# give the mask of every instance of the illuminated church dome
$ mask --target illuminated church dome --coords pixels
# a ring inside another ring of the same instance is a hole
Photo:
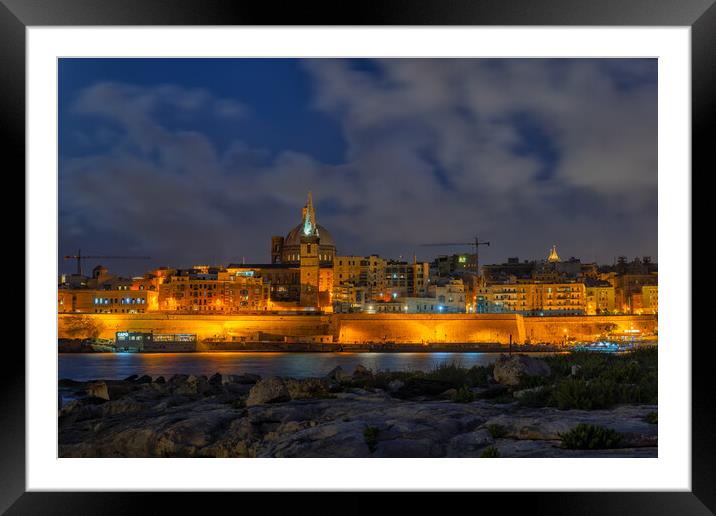
[[[304,225],[300,223],[287,234],[284,240],[284,246],[300,246],[300,238],[303,233]],[[335,248],[335,244],[333,238],[326,228],[319,224],[316,224],[316,229],[320,242],[320,246],[331,246]]]
[[[272,262],[291,263],[298,263],[300,260],[300,252],[301,238],[305,236],[318,237],[319,241],[319,260],[322,262],[332,262],[336,254],[336,248],[334,239],[328,230],[324,227],[316,222],[316,217],[311,194],[309,191],[307,202],[302,211],[302,222],[289,231],[285,238],[275,237],[272,240]]]

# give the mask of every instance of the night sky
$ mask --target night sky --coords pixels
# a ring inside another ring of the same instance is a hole
[[[657,257],[657,61],[653,59],[464,59],[305,60],[299,59],[60,59],[59,70],[59,272],[73,272],[75,263],[60,258],[77,250],[96,255],[151,255],[152,261],[105,261],[111,271],[135,276],[155,266],[270,262],[270,236],[284,235],[298,223],[308,189],[313,192],[318,223],[327,228],[336,240],[338,253],[426,259],[471,249],[422,247],[421,243],[470,241],[477,234],[492,245],[481,249],[481,263],[500,263],[511,257],[542,260],[556,243],[561,257],[611,264],[617,255]]]

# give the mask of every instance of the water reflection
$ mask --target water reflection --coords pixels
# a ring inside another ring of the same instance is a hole
[[[249,353],[213,352],[209,353],[123,353],[59,354],[59,378],[68,378],[76,380],[100,379],[122,379],[133,374],[168,377],[174,374],[201,374],[210,375],[216,372],[227,374],[253,373],[263,376],[286,376],[300,378],[324,375],[339,364],[346,372],[351,372],[359,363],[373,371],[384,370],[402,371],[409,370],[429,371],[438,365],[454,363],[464,367],[471,367],[475,365],[487,365],[495,361],[501,354],[476,352],[454,353],[439,352],[435,353],[292,353],[271,352]]]

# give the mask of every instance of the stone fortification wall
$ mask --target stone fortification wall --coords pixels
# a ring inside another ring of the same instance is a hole
[[[152,332],[157,333],[181,333],[196,334],[198,339],[253,340],[283,340],[283,336],[294,336],[323,335],[329,332],[329,316],[282,316],[278,315],[266,316],[237,315],[232,316],[212,315],[175,315],[155,313],[141,314],[58,314],[58,338],[83,338],[94,337],[114,339],[116,331]]]
[[[456,343],[475,342],[508,343],[511,335],[514,343],[522,342],[524,338],[524,328],[521,315],[487,314],[370,314],[336,314],[334,323],[338,341],[344,343],[376,343],[385,342],[408,343],[433,343],[452,342]]]
[[[284,337],[301,337],[332,334],[334,342],[359,344],[388,342],[403,343],[468,343],[473,342],[508,343],[511,335],[514,343],[561,343],[567,340],[592,340],[610,331],[640,330],[635,336],[654,334],[657,328],[657,318],[653,316],[594,316],[528,317],[506,314],[351,314],[282,316],[278,315],[175,315],[156,313],[141,314],[58,314],[59,338],[85,338],[96,337],[113,339],[117,331],[196,334],[199,339],[248,340],[271,340],[282,341]]]
[[[525,336],[530,342],[562,343],[567,338],[582,341],[590,341],[610,332],[626,332],[639,331],[632,334],[637,337],[644,335],[652,335],[657,331],[658,321],[655,315],[629,316],[575,316],[553,317],[524,317]]]

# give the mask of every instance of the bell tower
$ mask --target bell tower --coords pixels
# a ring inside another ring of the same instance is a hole
[[[303,210],[303,215],[302,228],[300,240],[300,305],[303,307],[319,307],[318,295],[319,291],[320,268],[319,259],[319,239],[311,193],[309,191],[306,205]]]

